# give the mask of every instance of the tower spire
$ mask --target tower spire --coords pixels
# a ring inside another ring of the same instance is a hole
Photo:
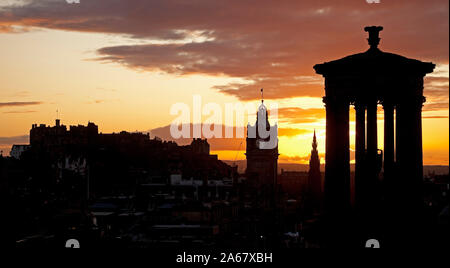
[[[261,100],[262,104],[264,101],[263,92],[263,88],[261,88]]]
[[[312,142],[313,151],[316,151],[317,149],[317,145],[316,132],[314,128],[313,143]]]
[[[321,204],[321,192],[322,186],[320,168],[320,158],[317,149],[317,145],[316,132],[314,128],[314,133],[313,138],[311,154],[309,163],[308,186],[308,197],[309,195],[308,202],[310,207],[315,211],[320,211]]]

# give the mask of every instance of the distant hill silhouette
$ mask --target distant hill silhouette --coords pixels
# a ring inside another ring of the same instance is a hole
[[[278,172],[280,173],[282,169],[286,171],[300,171],[307,172],[309,169],[309,164],[286,163],[278,162]],[[424,165],[424,176],[428,175],[434,172],[434,174],[438,175],[442,175],[449,174],[449,166],[439,165]],[[221,160],[230,165],[236,164],[238,167],[238,172],[244,173],[246,168],[246,160],[239,160],[235,161],[229,160]],[[324,172],[324,164],[321,164],[321,172]],[[354,164],[351,164],[351,171],[354,171]]]

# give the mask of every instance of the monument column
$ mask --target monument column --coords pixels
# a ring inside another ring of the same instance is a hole
[[[394,163],[394,105],[389,101],[383,101],[384,117],[384,178],[392,176],[392,172]]]
[[[424,233],[419,233],[414,237],[410,235],[416,232],[422,227],[421,222],[423,210],[423,196],[422,192],[423,184],[422,140],[421,113],[424,97],[420,95],[418,96],[405,96],[396,105],[396,175],[394,179],[395,191],[390,206],[396,211],[392,214],[393,232],[392,236],[395,243],[407,243],[411,244],[423,238]]]
[[[378,150],[377,137],[377,99],[373,98],[368,101],[367,106],[367,153],[365,161],[366,172],[365,176],[364,189],[363,196],[364,194],[364,206],[369,209],[375,205],[376,201],[377,194],[378,188],[378,159],[377,154]]]
[[[377,101],[378,100],[374,99],[370,101],[369,101],[367,105],[367,152],[370,163],[371,166],[375,164],[377,152]]]
[[[356,205],[359,206],[364,194],[364,176],[363,172],[364,170],[365,146],[365,110],[366,108],[364,102],[360,100],[356,100],[355,104],[356,120],[355,155],[355,195]]]
[[[332,97],[325,97],[324,101],[326,105],[326,156],[325,188],[325,210],[334,214],[338,214],[345,213],[350,207],[350,164],[349,141],[349,102],[346,98]]]
[[[405,196],[404,201],[409,207],[413,207],[420,206],[421,190],[423,175],[422,146],[422,135],[421,112],[423,103],[425,100],[423,96],[415,96],[413,97],[405,97],[401,102],[397,104],[397,110],[396,127],[397,131],[396,136],[397,145],[396,152],[396,160],[398,167],[398,174],[397,178],[402,186],[403,192]]]

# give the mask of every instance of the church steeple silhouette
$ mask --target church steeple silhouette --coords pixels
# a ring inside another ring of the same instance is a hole
[[[320,209],[320,203],[322,191],[321,175],[320,170],[320,160],[317,148],[318,145],[316,135],[315,129],[314,131],[311,154],[309,164],[308,185],[309,191],[308,189],[309,195],[310,203],[313,209],[316,210]]]
[[[314,133],[313,138],[312,149],[313,147],[312,153],[315,152],[317,156],[318,154],[317,149],[317,145],[316,132],[314,128]]]

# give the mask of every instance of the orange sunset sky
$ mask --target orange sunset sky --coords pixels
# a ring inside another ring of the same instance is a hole
[[[138,131],[152,131],[152,135],[168,138],[167,127],[176,116],[170,114],[170,107],[178,101],[192,106],[193,94],[200,95],[203,103],[215,102],[224,108],[226,103],[246,102],[259,103],[259,89],[264,88],[265,104],[278,103],[280,162],[306,163],[311,149],[312,133],[316,129],[319,145],[318,150],[322,157],[325,150],[325,113],[322,97],[324,93],[322,77],[314,73],[312,65],[368,50],[367,35],[362,29],[368,25],[382,25],[380,49],[436,64],[435,72],[426,77],[424,95],[428,98],[423,108],[423,141],[425,165],[449,165],[449,0],[401,0],[393,1],[383,0],[378,4],[369,4],[364,0],[337,1],[333,0],[287,1],[177,0],[80,0],[80,4],[70,4],[63,0],[0,0],[0,150],[7,155],[12,144],[28,143],[28,133],[33,123],[54,124],[57,108],[64,125],[85,124],[89,121],[97,123],[101,132]],[[222,159],[234,159],[241,139],[211,141],[212,151]],[[379,148],[383,146],[383,115],[379,108]],[[351,149],[354,149],[354,123],[351,121]],[[245,142],[236,157],[244,160]]]

